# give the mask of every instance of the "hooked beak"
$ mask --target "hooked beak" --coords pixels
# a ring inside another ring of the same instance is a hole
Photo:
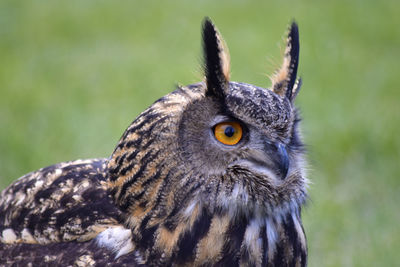
[[[268,159],[266,159],[264,153],[253,153],[250,157],[233,162],[230,166],[243,166],[250,169],[255,172],[261,173],[267,176],[274,177],[283,181],[287,176],[290,165],[290,161],[288,153],[284,144],[280,143],[267,143],[268,147]]]
[[[279,143],[277,144],[276,145],[276,150],[278,158],[276,163],[278,167],[279,176],[280,176],[282,180],[286,178],[288,171],[290,162],[288,154],[284,144],[280,143]]]

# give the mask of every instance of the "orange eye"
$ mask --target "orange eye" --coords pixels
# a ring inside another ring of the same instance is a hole
[[[214,134],[217,140],[222,143],[226,145],[235,145],[241,140],[242,136],[242,128],[240,124],[236,122],[224,122],[217,124],[214,128]]]

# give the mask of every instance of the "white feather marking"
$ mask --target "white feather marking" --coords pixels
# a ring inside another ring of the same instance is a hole
[[[62,170],[60,169],[56,169],[55,171],[55,175],[58,176],[62,174]]]
[[[17,200],[14,205],[17,206],[21,205],[24,201],[26,197],[27,196],[23,193],[19,191],[15,194],[15,200]]]
[[[242,184],[236,183],[234,186],[234,188],[231,195],[233,201],[238,201],[238,203],[245,204],[247,204],[249,197],[247,190],[246,190]]]
[[[305,247],[303,245],[307,244],[306,243],[306,241],[304,233],[301,225],[298,218],[295,213],[292,213],[292,216],[295,227],[299,237],[301,239],[301,243],[302,245],[304,249]]]
[[[24,242],[34,244],[38,242],[34,239],[34,238],[30,232],[27,228],[24,228],[21,233],[21,238],[22,238]]]
[[[266,224],[266,231],[268,243],[268,250],[267,252],[273,253],[273,252],[275,249],[277,237],[277,233],[276,228],[274,223],[270,218],[266,218],[265,222]]]
[[[13,229],[9,228],[2,230],[2,242],[7,243],[14,243],[17,239],[17,237]]]
[[[90,184],[88,180],[84,180],[81,184],[81,186],[85,188],[90,186]]]
[[[191,202],[186,208],[184,212],[184,214],[186,217],[190,217],[191,216],[193,211],[196,206],[197,202],[198,203],[197,199],[192,200]]]
[[[261,224],[261,223],[259,220],[255,219],[253,219],[247,227],[245,233],[245,241],[248,247],[254,246],[254,242],[259,238],[259,232]]]
[[[139,251],[135,251],[135,255],[137,263],[142,264],[143,264],[144,266],[145,262],[142,256],[141,256]]]
[[[246,214],[248,211],[248,206],[250,197],[245,187],[240,183],[235,183],[232,190],[223,190],[217,197],[217,202],[220,207],[227,211],[231,218],[235,218],[238,213],[242,213]]]
[[[43,180],[39,180],[35,182],[34,187],[43,187],[41,186],[45,183],[44,182]]]
[[[102,232],[96,237],[96,241],[99,246],[107,248],[118,254],[114,257],[117,258],[130,252],[135,248],[131,240],[132,236],[131,235],[131,230],[127,229],[122,226],[117,226],[115,227],[111,227],[106,230]]]
[[[238,197],[239,193],[239,184],[235,184],[233,189],[232,192],[232,198],[234,198],[234,199]]]
[[[11,202],[13,198],[13,194],[7,194],[7,197],[4,203],[8,203],[7,204]]]
[[[83,199],[81,195],[73,195],[72,198],[77,202],[82,202]]]
[[[256,266],[261,266],[262,254],[262,239],[260,236],[260,230],[263,225],[263,220],[257,218],[253,219],[252,219],[246,229],[244,237],[244,244],[247,249],[249,253],[250,258],[250,262]]]

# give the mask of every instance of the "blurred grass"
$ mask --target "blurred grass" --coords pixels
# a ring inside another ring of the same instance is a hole
[[[284,33],[289,21],[294,17],[300,25],[301,51],[299,71],[305,82],[296,102],[301,109],[304,119],[302,128],[310,153],[311,200],[303,212],[305,227],[309,242],[310,266],[394,266],[398,263],[400,246],[400,173],[399,169],[400,147],[400,92],[399,72],[400,43],[399,1],[260,1],[164,1],[72,1],[1,1],[0,9],[0,189],[4,187],[23,174],[54,163],[80,158],[105,157],[110,155],[121,134],[137,114],[158,98],[173,90],[176,83],[189,84],[201,79],[200,25],[204,16],[210,16],[218,26],[229,45],[232,61],[232,79],[267,87],[269,83],[266,77],[280,63]]]

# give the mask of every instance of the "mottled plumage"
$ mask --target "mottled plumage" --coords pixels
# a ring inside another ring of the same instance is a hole
[[[283,65],[273,77],[271,90],[247,84],[230,81],[229,54],[222,38],[210,20],[205,19],[203,30],[205,81],[179,88],[160,99],[139,115],[126,130],[109,159],[81,160],[57,164],[23,176],[0,194],[0,265],[32,265],[121,266],[125,265],[174,266],[305,266],[307,261],[307,246],[300,215],[302,206],[305,201],[307,180],[304,171],[304,150],[298,131],[299,118],[293,103],[302,83],[296,78],[299,47],[297,24],[291,23]],[[239,139],[228,145],[216,135],[216,128],[222,125],[227,139],[239,136]]]

